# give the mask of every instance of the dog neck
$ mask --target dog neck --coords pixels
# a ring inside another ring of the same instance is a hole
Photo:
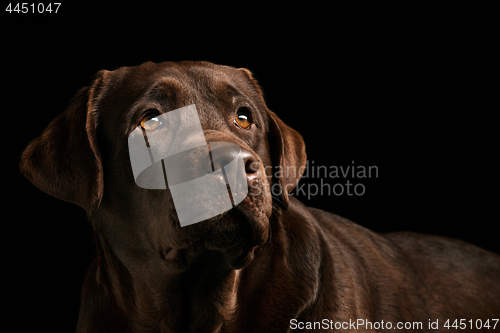
[[[178,274],[172,274],[155,270],[140,268],[136,270],[128,268],[107,245],[104,238],[98,234],[97,256],[90,269],[82,293],[82,302],[77,332],[93,331],[92,323],[101,330],[106,327],[143,332],[218,332],[224,324],[230,323],[235,316],[241,269],[230,269],[218,252],[205,252],[188,271]],[[87,331],[80,326],[87,322]]]

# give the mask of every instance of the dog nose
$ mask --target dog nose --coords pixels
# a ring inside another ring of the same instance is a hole
[[[244,164],[247,177],[257,176],[259,170],[260,164],[258,158],[250,150],[234,145],[229,145],[216,148],[211,151],[214,170],[220,169],[231,162],[237,158],[241,158]]]

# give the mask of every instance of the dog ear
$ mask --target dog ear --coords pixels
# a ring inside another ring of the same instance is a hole
[[[74,203],[84,208],[90,215],[99,207],[103,194],[103,174],[101,158],[96,141],[96,103],[110,72],[103,70],[96,74],[90,86],[80,89],[74,97],[66,111],[61,114],[51,122],[41,135],[30,143],[21,156],[20,167],[21,173],[36,186],[43,191],[57,198]]]
[[[307,158],[305,150],[305,144],[301,135],[296,131],[284,123],[276,114],[265,107],[267,111],[269,124],[268,133],[268,140],[273,168],[273,182],[271,192],[274,197],[281,208],[287,209],[289,202],[289,194],[297,185],[305,169]],[[265,105],[261,88],[253,77],[251,72],[244,68],[239,68],[252,83],[254,89],[259,95]],[[279,191],[274,190],[275,184],[279,184]]]
[[[305,144],[301,135],[283,122],[274,112],[269,111],[269,126],[268,139],[273,167],[273,184],[279,183],[279,194],[277,195],[275,190],[271,191],[276,198],[278,202],[283,209],[288,209],[289,199],[288,194],[296,187],[305,169],[307,159],[305,149]],[[278,166],[277,170],[274,169]]]

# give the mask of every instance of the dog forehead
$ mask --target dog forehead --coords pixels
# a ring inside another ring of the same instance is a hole
[[[234,79],[241,75],[237,69],[232,67],[205,62],[187,61],[179,62],[167,62],[157,63],[147,62],[137,66],[131,67],[123,67],[118,69],[117,72],[124,72],[125,75],[121,75],[122,81],[128,81],[143,82],[148,81],[153,82],[163,77],[174,79],[181,81],[201,85],[216,85],[225,82],[235,83]]]
[[[236,95],[251,95],[251,88],[240,71],[236,68],[204,62],[183,61],[181,62],[171,62],[155,63],[149,62],[133,67],[122,67],[112,72],[108,85],[107,94],[116,106],[116,102],[131,104],[144,96],[151,96],[180,97],[188,95],[200,95],[190,97],[210,96],[214,97],[225,98]]]

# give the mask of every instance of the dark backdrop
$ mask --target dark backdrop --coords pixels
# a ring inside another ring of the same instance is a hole
[[[489,8],[457,7],[451,2],[441,7],[406,4],[402,7],[358,3],[354,6],[310,7],[306,5],[238,8],[226,13],[225,8],[169,5],[161,8],[127,4],[123,7],[62,4],[57,14],[2,14],[3,146],[5,166],[3,196],[3,273],[10,279],[3,286],[10,309],[1,325],[9,325],[15,313],[24,313],[26,320],[15,320],[15,331],[29,332],[34,328],[49,327],[55,332],[74,331],[79,307],[79,293],[87,269],[94,255],[92,232],[82,209],[44,194],[19,175],[18,164],[21,152],[66,106],[75,92],[89,83],[90,77],[99,70],[135,65],[148,61],[202,60],[250,69],[263,88],[268,106],[305,138],[309,160],[318,165],[345,167],[355,165],[378,166],[378,178],[349,180],[352,184],[363,183],[365,192],[362,196],[336,195],[298,196],[308,205],[331,211],[378,232],[405,230],[459,238],[492,251],[500,252],[498,240],[498,124],[493,117],[498,111],[498,73],[493,71],[497,38]],[[320,183],[320,179],[303,179],[304,188]],[[330,186],[350,179],[324,179]]]

